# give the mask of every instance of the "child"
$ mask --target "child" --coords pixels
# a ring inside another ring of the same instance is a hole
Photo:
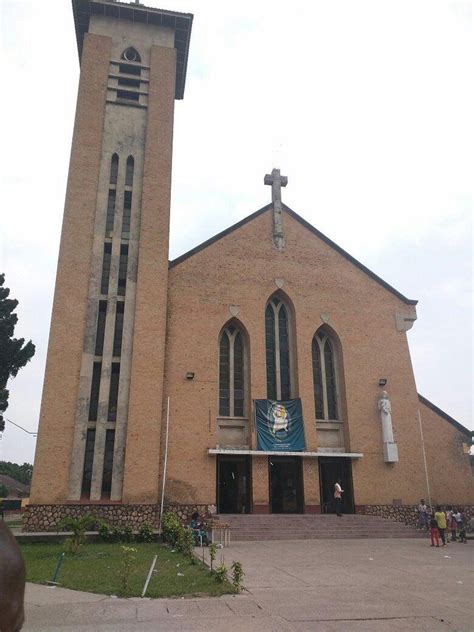
[[[435,540],[436,542],[436,547],[440,548],[439,547],[439,534],[437,521],[434,514],[432,512],[430,520],[430,528],[431,544],[430,546],[434,547],[435,545]]]
[[[419,529],[428,531],[428,509],[423,498],[418,506],[419,519],[418,523],[419,523],[418,527]]]
[[[459,542],[463,543],[467,543],[466,530],[466,517],[463,510],[461,509],[459,513],[460,513],[461,520],[458,522],[459,528]]]
[[[446,516],[445,512],[440,509],[442,508],[438,505],[435,512],[434,516],[436,520],[438,529],[443,545],[443,547],[447,545],[445,536],[446,526],[447,528]]]
[[[459,511],[455,508],[453,508],[452,512],[451,510],[451,515],[449,519],[449,527],[451,531],[451,540],[452,542],[457,540],[456,534],[457,530],[457,521],[455,517]]]

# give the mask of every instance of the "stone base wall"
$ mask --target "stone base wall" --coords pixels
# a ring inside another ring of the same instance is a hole
[[[98,523],[104,522],[113,527],[123,528],[130,525],[135,532],[145,522],[151,524],[155,529],[159,529],[160,504],[80,504],[54,505],[28,505],[23,514],[23,532],[38,532],[57,531],[59,524],[64,517],[78,518],[84,515],[91,515],[96,518]],[[183,524],[189,524],[192,515],[196,510],[202,519],[210,519],[216,511],[216,507],[211,505],[170,504],[164,507],[164,511],[172,511],[178,515]]]
[[[123,528],[130,525],[134,531],[139,529],[144,522],[151,524],[154,528],[158,528],[160,505],[140,504],[123,505],[119,504],[72,504],[70,505],[28,505],[23,515],[23,531],[33,532],[56,531],[61,520],[66,517],[78,518],[84,515],[91,515],[96,518],[98,523],[104,522],[113,527]]]
[[[356,513],[368,515],[375,515],[395,521],[416,526],[419,518],[417,509],[418,505],[403,505],[399,506],[389,505],[367,505],[357,507]],[[469,529],[471,519],[474,517],[474,506],[468,506],[464,505],[463,508],[466,518],[467,528]],[[444,509],[447,505],[442,505]]]

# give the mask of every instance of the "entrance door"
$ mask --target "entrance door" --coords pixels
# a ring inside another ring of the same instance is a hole
[[[219,455],[217,458],[217,507],[218,513],[227,513],[231,514],[244,513],[250,513],[250,457],[228,456]]]
[[[332,457],[319,457],[319,463],[320,485],[321,513],[335,513],[334,490],[334,486],[339,478],[341,481],[341,486],[344,491],[342,495],[342,509],[343,513],[354,513],[353,485],[352,484],[352,463],[350,458]]]
[[[303,507],[302,459],[298,457],[286,457],[270,456],[269,462],[270,505],[272,513],[302,513]]]

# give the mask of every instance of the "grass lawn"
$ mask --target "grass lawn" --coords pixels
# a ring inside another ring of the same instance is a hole
[[[120,544],[99,544],[91,543],[83,545],[75,555],[67,553],[60,572],[59,582],[62,587],[89,592],[133,597],[140,596],[154,555],[158,555],[157,563],[148,588],[146,596],[155,598],[162,597],[209,595],[215,596],[235,592],[230,583],[219,583],[199,560],[193,565],[177,551],[173,553],[167,546],[154,543],[136,543],[124,545],[136,549],[134,566],[130,578],[130,590],[125,596],[121,592],[120,574],[123,556]],[[27,573],[27,581],[41,584],[51,580],[60,554],[65,550],[64,544],[21,544],[21,549],[26,563]]]

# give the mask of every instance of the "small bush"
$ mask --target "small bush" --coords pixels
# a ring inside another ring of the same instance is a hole
[[[137,552],[137,549],[130,547],[122,546],[122,558],[120,570],[120,595],[125,596],[130,592],[130,578],[133,566],[136,559],[135,553]]]
[[[213,571],[213,565],[216,558],[217,552],[217,547],[215,543],[211,543],[209,546],[210,564],[210,568],[211,574]]]
[[[155,536],[153,528],[148,522],[143,522],[139,529],[138,536],[138,540],[142,542],[151,542],[154,540]]]
[[[165,541],[169,543],[174,546],[178,541],[183,528],[181,524],[180,520],[176,514],[172,512],[165,512],[162,517],[161,526],[163,536]]]
[[[79,518],[67,517],[63,518],[58,525],[58,529],[68,531],[72,531],[73,535],[69,538],[66,539],[66,544],[70,553],[75,554],[78,550],[85,540],[85,534],[88,529],[92,529],[95,525],[95,518],[87,513]]]
[[[101,522],[98,528],[98,531],[99,539],[104,542],[108,542],[111,541],[111,535],[110,528],[108,524],[104,522]]]
[[[189,559],[192,563],[194,559],[193,548],[194,544],[192,530],[188,528],[181,527],[181,530],[178,537],[178,547],[185,557]]]
[[[233,561],[231,566],[232,574],[232,583],[236,592],[240,592],[242,589],[242,581],[245,574],[243,570],[241,562]]]
[[[215,577],[218,582],[223,583],[227,581],[228,579],[228,569],[223,563],[216,567],[216,568],[214,572],[215,573]]]
[[[132,527],[129,525],[127,525],[123,528],[122,533],[122,537],[124,542],[128,543],[133,542],[134,536]]]

